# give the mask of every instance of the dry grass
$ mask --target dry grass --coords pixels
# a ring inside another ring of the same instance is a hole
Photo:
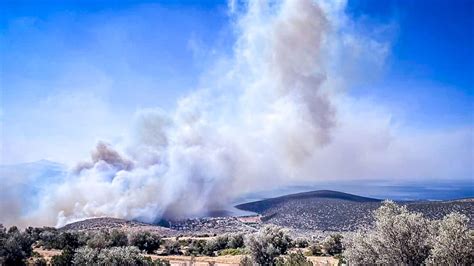
[[[38,253],[39,254],[48,262],[50,262],[51,258],[56,255],[60,255],[62,251],[61,250],[57,250],[53,249],[49,250],[44,249],[41,247],[37,248],[34,248],[33,251]]]

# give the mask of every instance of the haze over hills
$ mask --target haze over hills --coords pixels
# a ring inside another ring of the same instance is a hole
[[[16,222],[17,217],[21,216],[28,212],[37,208],[41,198],[45,195],[47,190],[63,181],[67,175],[67,167],[59,163],[47,160],[40,160],[38,161],[18,164],[0,165],[0,212],[2,215],[0,223],[10,224]]]

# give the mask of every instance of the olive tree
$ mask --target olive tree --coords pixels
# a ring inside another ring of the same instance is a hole
[[[133,246],[131,247],[113,247],[100,249],[96,248],[84,247],[77,249],[72,262],[75,265],[152,265],[151,261],[148,261],[147,258],[142,256],[139,249]],[[156,265],[162,265],[161,263]]]
[[[140,231],[131,235],[129,241],[130,241],[130,245],[135,246],[141,250],[148,252],[146,253],[151,253],[157,249],[158,249],[161,243],[161,238],[159,235],[153,234],[147,231]]]
[[[430,221],[422,216],[422,214],[408,211],[405,206],[400,206],[391,201],[386,201],[374,212],[375,224],[374,228],[360,231],[354,234],[345,244],[346,249],[344,255],[350,264],[401,264],[418,265],[423,263],[428,256],[430,251],[429,241],[430,233]]]
[[[431,238],[432,248],[431,253],[427,260],[427,264],[440,265],[474,265],[474,230],[469,230],[468,225],[469,219],[464,215],[457,213],[451,213],[438,222],[434,223],[434,229],[435,233]]]
[[[287,250],[291,244],[291,240],[289,236],[280,228],[276,226],[266,226],[257,233],[250,236],[247,240],[246,245],[248,248],[254,261],[259,264],[264,265],[272,265],[275,263],[275,259],[280,255],[285,254]]]
[[[341,254],[343,249],[342,244],[342,235],[340,234],[331,234],[325,238],[321,244],[326,254],[332,255]]]
[[[6,264],[7,265],[16,265],[23,264],[24,260],[30,256],[32,252],[32,245],[34,241],[28,233],[22,232],[15,226],[11,227],[7,232],[2,226],[0,229],[0,265]]]

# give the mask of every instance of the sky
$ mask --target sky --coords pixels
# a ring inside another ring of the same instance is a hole
[[[124,122],[129,121],[137,109],[150,107],[159,107],[168,110],[175,108],[175,101],[198,86],[202,74],[215,60],[231,53],[234,36],[231,26],[232,20],[225,1],[62,1],[7,1],[1,1],[0,33],[1,53],[1,89],[2,163],[8,164],[47,159],[71,163],[87,156],[90,149],[98,139],[120,140],[126,133]],[[368,97],[389,107],[405,125],[416,130],[473,126],[473,68],[473,2],[468,0],[444,1],[387,1],[363,0],[347,2],[346,13],[370,34],[390,42],[390,51],[384,66],[365,81],[349,85],[349,92],[357,97]]]
[[[110,216],[151,222],[160,217],[186,217],[198,215],[233,202],[243,195],[290,186],[344,188],[358,193],[371,186],[372,195],[382,197],[381,193],[396,193],[403,198],[419,198],[418,191],[437,199],[472,196],[474,173],[474,111],[473,70],[474,2],[468,0],[446,1],[309,0],[287,1],[208,1],[20,1],[0,1],[0,117],[1,163],[0,181],[8,186],[0,195],[0,209],[8,223],[59,225],[86,217]],[[47,169],[31,176],[28,169]],[[394,184],[407,186],[399,192]],[[24,197],[31,190],[34,197]]]

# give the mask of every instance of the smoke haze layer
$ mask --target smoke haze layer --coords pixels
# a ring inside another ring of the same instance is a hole
[[[401,127],[393,122],[390,112],[367,99],[355,99],[344,93],[348,83],[364,78],[360,68],[367,68],[368,73],[382,65],[388,52],[389,45],[359,34],[344,13],[345,1],[288,0],[277,4],[270,1],[252,1],[248,3],[231,3],[231,13],[237,37],[232,58],[209,70],[200,88],[180,100],[175,111],[168,113],[158,109],[141,110],[136,114],[135,125],[128,141],[115,147],[104,142],[98,144],[89,161],[80,163],[63,182],[52,184],[39,202],[39,209],[24,214],[14,213],[16,222],[26,224],[59,225],[90,217],[109,216],[153,222],[161,218],[178,218],[203,215],[210,211],[226,207],[242,194],[286,185],[326,180],[355,180],[359,179],[398,180],[417,178],[447,179],[472,175],[471,158],[472,137],[470,127],[440,132],[416,132]]]

